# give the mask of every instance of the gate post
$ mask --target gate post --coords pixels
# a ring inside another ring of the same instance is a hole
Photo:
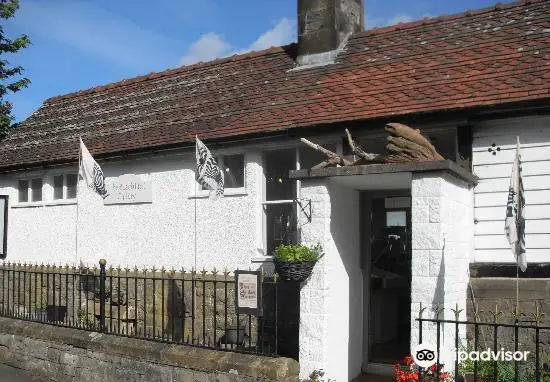
[[[102,258],[99,262],[100,266],[100,331],[103,332],[105,331],[105,304],[106,296],[105,292],[106,270],[106,260]]]

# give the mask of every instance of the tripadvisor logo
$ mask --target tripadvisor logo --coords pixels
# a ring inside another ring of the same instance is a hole
[[[468,351],[460,350],[452,353],[453,360],[458,359],[459,362],[463,362],[468,360],[473,361],[526,361],[531,351],[506,351],[503,347],[498,351],[496,351],[489,349],[482,351]],[[413,360],[419,367],[428,368],[436,364],[438,354],[435,346],[429,343],[424,343],[415,347],[412,353]]]
[[[489,349],[482,351],[472,351],[468,352],[462,350],[457,352],[458,360],[461,361],[471,360],[472,361],[526,361],[530,352],[528,351],[507,351],[503,348],[501,348],[500,351],[496,351]]]
[[[414,362],[419,366],[423,368],[428,368],[435,364],[437,360],[437,350],[432,344],[426,343],[424,344],[420,344],[413,349],[412,355]]]

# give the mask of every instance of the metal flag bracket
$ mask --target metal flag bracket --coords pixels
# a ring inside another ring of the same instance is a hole
[[[305,216],[308,222],[300,224],[300,227],[306,224],[311,223],[312,219],[312,206],[311,199],[296,198],[295,201],[297,205],[301,211]]]

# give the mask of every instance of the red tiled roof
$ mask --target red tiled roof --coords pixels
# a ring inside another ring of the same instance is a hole
[[[498,6],[473,12],[424,20],[363,32],[352,36],[334,64],[320,67],[294,70],[295,45],[270,49],[156,73],[49,99],[10,136],[0,144],[0,168],[16,167],[76,160],[78,153],[77,136],[82,135],[92,154],[97,155],[187,143],[197,134],[204,139],[244,136],[253,133],[275,132],[305,126],[445,110],[457,110],[475,106],[498,105],[520,101],[550,99],[550,0],[537,0]]]

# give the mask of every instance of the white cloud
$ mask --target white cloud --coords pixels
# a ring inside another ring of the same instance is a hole
[[[284,17],[273,29],[267,31],[258,38],[255,42],[250,45],[249,50],[261,50],[269,48],[275,46],[279,46],[287,44],[295,40],[296,30],[294,22]]]
[[[261,35],[249,46],[243,49],[239,49],[233,46],[228,42],[224,40],[222,36],[213,32],[209,32],[201,36],[200,39],[190,45],[186,54],[181,58],[180,63],[183,65],[187,65],[202,61],[209,61],[217,58],[226,57],[235,54],[242,54],[251,51],[257,51],[269,48],[275,46],[280,46],[290,43],[295,40],[296,31],[294,22],[284,17],[271,29],[265,32]]]
[[[31,36],[39,36],[34,39],[52,40],[57,43],[71,47],[85,53],[102,59],[120,67],[134,71],[141,71],[155,69],[160,65],[164,65],[172,59],[165,46],[175,46],[175,41],[160,34],[156,33],[108,11],[90,2],[77,1],[63,2],[46,2],[29,0],[21,2],[21,8],[14,21]]]
[[[399,14],[389,19],[387,25],[392,25],[400,23],[404,23],[412,21],[413,18],[411,16],[404,14]]]
[[[224,41],[223,37],[213,32],[210,32],[205,34],[198,40],[191,44],[186,55],[181,58],[181,64],[186,65],[202,61],[209,61],[219,57],[222,57],[228,55],[232,52],[232,48],[230,44]]]

